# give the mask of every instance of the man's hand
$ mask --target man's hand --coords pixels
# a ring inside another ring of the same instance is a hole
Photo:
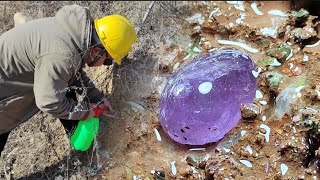
[[[99,103],[97,107],[104,110],[104,111],[105,112],[101,113],[108,117],[113,118],[114,116],[114,111],[111,105],[111,104],[107,98],[102,98],[100,103]]]
[[[110,102],[105,98],[102,98],[100,102],[96,104],[92,103],[90,103],[90,112],[86,119],[88,119],[92,117],[95,117],[96,115],[96,108],[98,108],[104,111],[101,113],[108,117],[112,118],[114,117],[113,112],[114,114],[114,111],[112,107]]]

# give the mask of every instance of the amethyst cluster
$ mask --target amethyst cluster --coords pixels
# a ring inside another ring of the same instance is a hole
[[[252,74],[255,65],[249,55],[237,50],[229,49],[221,49],[213,51],[193,60],[176,71],[169,79],[162,92],[160,100],[160,121],[163,128],[172,139],[177,142],[182,144],[199,145],[215,142],[222,138],[237,124],[241,117],[240,108],[240,103],[252,103],[255,95],[256,87],[256,80]]]

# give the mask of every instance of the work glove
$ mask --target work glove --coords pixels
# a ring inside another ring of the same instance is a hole
[[[94,104],[95,103],[90,103],[90,112],[87,118],[88,119],[92,117],[100,117],[101,115],[102,114],[106,116],[106,117],[113,118],[114,116],[114,111],[111,105],[111,104],[107,98],[103,98],[98,102],[100,103]]]
[[[105,111],[102,112],[103,116],[104,115],[107,117],[113,118],[114,116],[114,111],[109,100],[106,98],[102,98],[100,104],[99,102],[97,107]]]

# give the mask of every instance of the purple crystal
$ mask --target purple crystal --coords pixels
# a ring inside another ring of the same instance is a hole
[[[203,145],[209,143],[218,141],[236,125],[240,119],[240,103],[252,103],[255,95],[256,87],[256,80],[251,73],[254,67],[253,62],[249,55],[237,50],[227,49],[221,49],[209,53],[201,57],[194,59],[190,62],[181,68],[171,76],[164,88],[160,100],[160,122],[164,130],[173,140],[182,144],[199,145]]]

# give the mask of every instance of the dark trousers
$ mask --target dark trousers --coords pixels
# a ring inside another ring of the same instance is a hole
[[[10,133],[4,133],[6,134],[1,134],[0,137],[0,155],[2,151],[3,150],[8,138],[9,134]]]
[[[71,135],[71,134],[75,129],[76,128],[79,121],[80,120],[72,120],[64,119],[60,119],[60,120],[64,127],[67,134],[70,135]],[[76,93],[75,91],[71,89],[71,90],[66,93],[66,96],[73,99],[73,100],[77,101]]]
[[[60,119],[60,120],[63,125],[65,130],[68,135],[72,135],[71,134],[75,129],[79,121],[80,120],[70,120]],[[0,136],[0,156],[2,151],[3,150],[8,138],[10,132],[6,132],[8,133],[2,134]],[[70,90],[72,91],[67,92],[66,95],[66,96],[75,100],[77,100],[75,91]]]

